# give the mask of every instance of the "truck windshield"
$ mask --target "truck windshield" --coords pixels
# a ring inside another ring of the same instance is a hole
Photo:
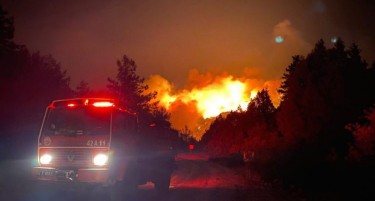
[[[83,108],[67,109],[63,109],[59,108],[55,109],[49,109],[47,117],[44,123],[43,130],[43,135],[61,135],[68,136],[91,135],[105,135],[110,133],[110,129],[111,110],[96,110],[88,108],[82,107]]]

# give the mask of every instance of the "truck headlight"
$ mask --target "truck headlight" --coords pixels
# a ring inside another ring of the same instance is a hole
[[[40,160],[40,163],[44,165],[49,164],[50,164],[50,163],[52,160],[52,156],[49,154],[45,154],[41,156],[39,162]]]
[[[108,160],[108,156],[106,154],[100,153],[96,155],[93,159],[93,161],[94,165],[101,166],[106,165]]]

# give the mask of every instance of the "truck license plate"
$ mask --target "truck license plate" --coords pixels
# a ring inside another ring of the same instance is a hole
[[[52,170],[43,170],[40,172],[40,176],[54,176],[54,171]]]

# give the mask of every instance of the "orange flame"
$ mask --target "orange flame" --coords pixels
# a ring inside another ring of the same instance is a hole
[[[200,89],[196,88],[186,93],[182,93],[180,97],[184,103],[191,102],[196,102],[197,108],[202,115],[204,119],[217,116],[221,113],[229,111],[236,110],[239,106],[244,109],[246,108],[250,100],[250,93],[246,93],[249,89],[247,85],[239,80],[235,80],[230,76],[224,78],[217,83],[213,83],[206,86]]]
[[[168,81],[159,75],[154,75],[149,78],[146,83],[149,87],[149,91],[156,91],[157,95],[156,99],[162,107],[166,108],[171,115],[171,125],[177,129],[183,129],[187,127],[192,131],[194,136],[199,139],[205,130],[202,127],[202,118],[205,119],[215,117],[224,112],[234,111],[240,108],[246,111],[248,103],[256,96],[258,91],[264,88],[268,88],[272,100],[276,107],[279,103],[279,99],[277,89],[280,85],[280,81],[265,81],[257,79],[236,78],[231,75],[212,76],[211,74],[207,74],[203,75],[193,70],[189,78],[190,86],[183,90],[174,92],[174,86]]]

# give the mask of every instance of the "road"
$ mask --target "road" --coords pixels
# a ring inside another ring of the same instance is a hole
[[[137,192],[131,200],[138,201],[233,201],[250,200],[254,201],[261,200],[290,200],[283,198],[283,195],[263,189],[252,186],[248,186],[246,182],[240,174],[234,170],[208,160],[208,156],[203,153],[187,153],[177,156],[176,161],[178,169],[172,175],[169,193],[164,195],[158,195],[155,191],[152,183],[148,183],[139,187]],[[33,165],[31,160],[13,160],[11,161],[0,161],[0,200],[5,201],[40,201],[44,200],[67,201],[108,200],[108,193],[99,189],[92,189],[91,191],[83,193],[79,191],[63,190],[53,194],[43,189],[35,189],[34,182],[30,180],[30,169]]]

